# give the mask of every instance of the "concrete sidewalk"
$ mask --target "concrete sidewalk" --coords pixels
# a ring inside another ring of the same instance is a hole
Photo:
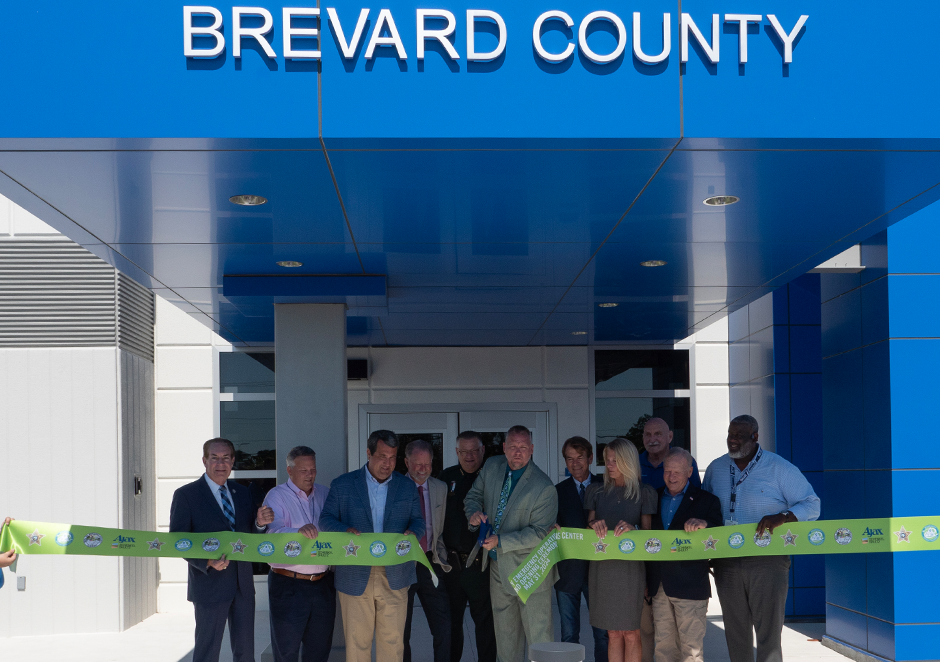
[[[68,658],[71,662],[124,662],[129,659],[139,662],[191,662],[194,621],[191,613],[157,614],[123,633],[18,637],[1,640],[5,659],[55,660]],[[799,623],[788,625],[783,631],[784,661],[791,662],[802,660],[844,660],[848,659],[818,643],[825,631],[825,623]],[[705,643],[705,659],[709,662],[723,662],[729,660],[720,616],[710,616]],[[415,662],[432,662],[431,636],[423,613],[415,613],[412,645]],[[270,643],[268,612],[259,610],[256,619],[256,661],[261,662],[261,653]],[[472,622],[467,614],[465,621],[465,649],[462,662],[473,662],[476,658]],[[338,622],[330,662],[342,662],[346,657],[341,629]],[[232,662],[227,634],[223,644],[221,661]],[[590,638],[587,608],[582,608],[582,632]],[[557,609],[554,615],[556,638],[560,640]],[[588,644],[587,662],[594,660],[592,647]]]

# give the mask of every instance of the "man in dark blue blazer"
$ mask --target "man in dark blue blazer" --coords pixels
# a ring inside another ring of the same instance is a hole
[[[372,432],[367,442],[367,464],[362,468],[342,475],[332,481],[327,499],[320,516],[321,531],[346,532],[351,534],[347,553],[374,553],[369,533],[397,533],[412,534],[419,538],[426,532],[418,492],[414,482],[395,471],[399,442],[395,434],[387,429]],[[416,580],[415,561],[387,566],[336,566],[335,571],[335,587],[338,593],[343,620],[347,662],[370,662],[374,634],[376,649],[376,659],[385,662],[401,662],[404,651],[403,633],[408,610],[408,589]]]
[[[556,485],[558,500],[558,510],[557,525],[566,528],[587,528],[587,512],[583,506],[584,493],[591,482],[602,482],[604,477],[590,473],[593,462],[593,450],[589,440],[576,435],[563,443],[562,452],[570,476]],[[572,559],[558,562],[559,578],[554,586],[560,616],[562,642],[580,643],[581,614],[580,609],[582,593],[586,603],[590,606],[588,590],[588,561]],[[608,636],[606,630],[593,628],[595,662],[608,662]]]
[[[254,662],[254,629],[255,593],[251,563],[228,560],[224,552],[218,560],[188,559],[188,600],[194,603],[196,624],[193,662],[218,662],[225,625],[228,621],[234,662]],[[203,444],[203,461],[206,471],[202,477],[176,490],[172,500],[170,516],[170,532],[199,532],[234,531],[244,533],[259,532],[274,517],[269,508],[255,511],[248,488],[228,480],[234,464],[235,450],[231,441],[215,437]]]
[[[704,659],[703,642],[706,630],[707,603],[710,596],[709,564],[707,560],[694,561],[646,562],[648,592],[651,598],[655,637],[655,659],[700,662]],[[694,471],[692,457],[685,449],[674,448],[669,450],[663,464],[665,486],[658,488],[659,510],[652,518],[652,529],[675,531],[665,539],[673,546],[697,545],[712,538],[701,533],[701,529],[722,526],[723,522],[720,499],[691,482],[690,478]]]

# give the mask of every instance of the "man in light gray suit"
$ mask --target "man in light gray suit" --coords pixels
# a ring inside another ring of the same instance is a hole
[[[553,641],[551,589],[558,577],[556,567],[552,568],[547,578],[523,604],[509,582],[509,577],[540,542],[556,521],[558,509],[557,492],[550,478],[531,461],[534,448],[530,431],[523,426],[513,426],[507,433],[504,445],[505,456],[494,456],[487,461],[465,499],[465,509],[471,529],[477,528],[484,522],[489,522],[493,532],[485,540],[483,548],[488,555],[482,562],[490,565],[490,583],[496,635],[497,652],[500,662],[516,662],[521,659],[525,645]]]
[[[427,441],[416,438],[405,447],[405,462],[409,477],[417,487],[426,529],[419,542],[439,578],[452,568],[447,563],[447,551],[441,536],[444,522],[447,492],[446,484],[431,476],[433,461],[433,449]],[[407,615],[404,631],[404,651],[403,662],[412,662],[410,641],[415,595],[419,597],[432,635],[434,656],[434,662],[450,662],[451,630],[449,599],[446,589],[442,581],[435,587],[430,571],[422,565],[416,564],[417,582],[409,587]]]

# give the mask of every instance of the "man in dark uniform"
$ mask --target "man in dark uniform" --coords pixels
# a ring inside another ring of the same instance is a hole
[[[447,503],[444,522],[443,539],[448,551],[448,561],[453,569],[441,576],[450,600],[451,626],[451,662],[459,662],[463,654],[464,637],[463,620],[466,607],[469,601],[471,616],[474,622],[479,662],[496,662],[496,643],[490,595],[489,569],[482,570],[482,559],[486,554],[485,549],[481,551],[469,569],[465,567],[468,556],[477,540],[477,532],[470,531],[464,509],[464,500],[479,472],[484,460],[484,447],[479,433],[464,430],[457,438],[458,465],[446,469],[437,477],[447,486]]]

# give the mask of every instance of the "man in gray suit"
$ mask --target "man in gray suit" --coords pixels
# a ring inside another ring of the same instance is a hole
[[[494,456],[487,461],[466,497],[465,510],[472,530],[486,522],[490,523],[493,532],[484,541],[483,548],[489,556],[482,563],[490,563],[490,584],[495,626],[498,658],[502,662],[516,662],[521,659],[525,645],[553,641],[553,632],[550,589],[559,576],[554,566],[546,579],[523,604],[509,582],[509,577],[540,542],[556,521],[558,509],[557,493],[553,483],[531,460],[534,448],[530,432],[525,426],[513,426],[507,433],[504,445],[505,456]]]
[[[442,533],[445,515],[447,486],[441,481],[432,477],[433,448],[426,440],[417,439],[410,442],[405,449],[405,462],[409,477],[417,487],[426,529],[419,542],[439,578],[452,567],[447,562],[447,551],[442,539]],[[450,662],[451,629],[449,597],[442,581],[435,587],[431,574],[423,565],[416,564],[417,582],[409,587],[407,615],[404,631],[404,662],[412,662],[410,641],[415,595],[419,598],[432,635],[434,656],[434,662]]]

